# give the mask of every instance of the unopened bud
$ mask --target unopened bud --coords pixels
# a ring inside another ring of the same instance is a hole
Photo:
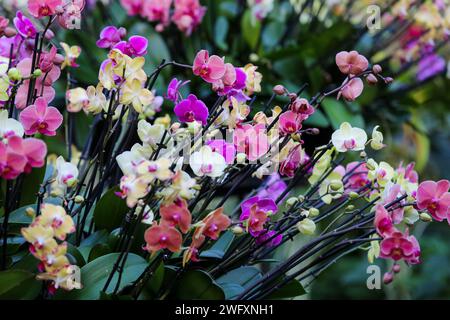
[[[366,163],[366,165],[367,169],[371,170],[375,170],[377,166],[377,163],[371,158],[372,159],[368,159]]]
[[[399,264],[394,264],[392,269],[394,273],[399,273],[401,270],[401,268]]]
[[[51,40],[53,39],[55,35],[53,31],[49,29],[48,28],[45,34],[46,41],[47,40]]]
[[[85,199],[84,198],[84,197],[80,195],[76,195],[78,196],[75,196],[74,201],[75,203],[79,204],[83,203]]]
[[[71,178],[66,181],[66,185],[70,188],[71,188],[77,185],[78,181],[76,178]]]
[[[376,74],[378,74],[382,72],[382,68],[379,64],[375,64],[372,69],[372,71]]]
[[[273,88],[273,92],[277,95],[284,95],[286,92],[286,90],[284,86],[280,85],[275,85]]]
[[[343,184],[341,180],[332,180],[329,185],[330,189],[333,191],[338,191],[343,188]]]
[[[298,201],[298,198],[294,197],[289,198],[286,202],[286,205],[289,207],[291,207],[295,205]]]
[[[301,135],[298,133],[293,133],[295,134],[291,134],[292,141],[293,140],[297,142],[300,142],[301,140]]]
[[[316,128],[311,128],[306,131],[311,135],[316,135],[320,134],[320,129]]]
[[[355,206],[353,205],[349,205],[344,209],[347,211],[351,211],[355,209]]]
[[[311,208],[307,211],[309,211],[309,217],[317,217],[320,213],[320,211],[316,208]]]
[[[307,218],[300,221],[297,223],[297,228],[299,231],[301,233],[305,235],[313,235],[315,231],[316,227],[315,222],[310,219]]]
[[[241,234],[245,231],[244,230],[242,227],[238,226],[234,226],[231,230],[233,233],[239,235],[237,234]]]
[[[304,202],[305,201],[305,197],[302,195],[300,195],[296,198],[298,198],[299,202]]]
[[[5,28],[4,32],[3,32],[6,37],[9,38],[14,37],[17,33],[17,32],[14,28],[8,27],[6,28]]]
[[[246,154],[244,153],[238,153],[236,156],[236,162],[239,164],[244,164],[246,160]]]
[[[33,77],[37,77],[36,78],[41,76],[42,75],[42,71],[40,69],[36,69],[35,71],[34,69],[33,76]]]
[[[389,84],[395,80],[391,77],[387,77],[385,78],[384,79],[385,83],[388,84]]]
[[[378,81],[377,77],[373,74],[369,74],[366,78],[367,83],[370,85],[374,85],[378,83]]]
[[[367,157],[367,153],[365,151],[361,151],[360,153],[360,157],[362,158],[366,158]]]
[[[60,54],[56,54],[53,60],[53,63],[56,65],[61,65],[65,60],[64,56]]]
[[[31,207],[27,207],[25,210],[26,215],[31,218],[34,218],[36,214],[35,210]]]
[[[432,221],[432,217],[428,214],[424,212],[420,213],[419,217],[421,221],[426,222],[430,222]]]
[[[10,80],[16,81],[20,81],[22,78],[22,76],[20,72],[17,68],[11,68],[8,72],[8,76]]]
[[[359,196],[356,192],[352,191],[349,193],[350,200],[351,199],[357,199]]]
[[[296,99],[297,99],[297,94],[295,93],[289,93],[288,96],[292,102],[293,101]]]
[[[388,284],[389,284],[393,281],[393,277],[394,278],[392,273],[388,272],[384,274],[383,279],[383,283],[387,285]]]

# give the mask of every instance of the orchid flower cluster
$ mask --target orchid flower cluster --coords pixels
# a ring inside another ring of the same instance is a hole
[[[199,0],[120,0],[123,7],[130,16],[140,16],[151,22],[157,22],[155,29],[156,31],[161,32],[173,22],[181,32],[188,36],[200,25],[206,12],[206,7],[200,5]],[[172,2],[174,6],[172,14],[171,12]]]
[[[280,83],[273,87],[271,98],[260,108],[256,107],[263,77],[254,64],[234,65],[225,58],[200,49],[190,64],[164,60],[150,73],[145,71],[146,56],[151,55],[148,39],[140,35],[129,35],[124,27],[108,26],[102,30],[96,43],[106,54],[98,69],[98,83],[85,88],[70,80],[71,69],[76,67],[81,48],[62,43],[55,47],[55,37],[50,28],[56,19],[66,28],[65,17],[75,14],[57,0],[29,0],[28,12],[39,21],[47,21],[43,29],[21,11],[16,12],[13,29],[5,18],[0,19],[0,175],[6,186],[2,231],[3,245],[2,270],[14,263],[8,260],[9,218],[19,211],[20,194],[27,174],[46,165],[46,174],[39,186],[35,203],[26,205],[26,214],[33,221],[19,231],[39,263],[37,279],[44,280],[50,296],[59,288],[67,290],[81,289],[81,284],[73,281],[73,273],[78,260],[68,253],[69,247],[82,249],[86,241],[99,241],[96,233],[101,227],[98,208],[108,202],[118,207],[100,214],[107,215],[108,240],[118,240],[86,255],[87,267],[101,259],[114,257],[114,263],[106,267],[107,278],[101,284],[103,294],[127,295],[137,300],[159,267],[171,267],[174,283],[190,271],[201,269],[213,280],[226,279],[229,273],[271,258],[275,250],[287,247],[296,236],[306,241],[264,274],[243,286],[227,282],[217,282],[235,289],[225,297],[236,299],[263,299],[292,281],[309,282],[343,255],[356,250],[366,251],[369,263],[378,258],[394,261],[383,277],[386,284],[392,282],[404,265],[414,265],[421,261],[421,247],[412,230],[416,223],[450,220],[450,181],[420,181],[413,164],[394,164],[376,160],[372,153],[386,147],[379,125],[374,127],[369,138],[365,130],[345,121],[332,134],[329,143],[307,152],[305,140],[318,134],[320,129],[309,127],[306,121],[316,113],[325,98],[357,100],[367,85],[389,85],[394,78],[383,75],[383,69],[355,50],[338,52],[334,59],[343,81],[338,86],[310,97],[305,94],[306,83],[293,93]],[[129,14],[142,16],[159,23],[157,29],[162,30],[169,22],[171,1],[134,1],[121,1]],[[172,21],[187,35],[201,22],[205,9],[196,1],[176,1]],[[76,148],[72,138],[76,113],[93,121],[82,151]],[[189,79],[173,78],[160,94],[153,88],[163,69],[170,66],[185,71]],[[64,69],[67,77],[66,108],[56,107],[54,84],[60,77]],[[48,154],[46,142],[58,134],[66,138],[67,156]],[[146,264],[137,278],[122,277],[130,257]],[[194,79],[208,90],[212,98],[190,90],[189,82]],[[154,291],[156,298],[167,298],[175,284]],[[249,1],[251,5],[269,6],[270,1]],[[74,1],[76,15],[84,8]],[[307,191],[299,193],[297,186],[308,185]],[[257,13],[257,19],[265,18],[263,13]]]

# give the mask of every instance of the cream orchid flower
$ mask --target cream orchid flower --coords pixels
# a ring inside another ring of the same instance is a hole
[[[365,131],[359,128],[355,128],[351,126],[347,121],[341,124],[340,128],[333,133],[331,139],[332,143],[338,152],[356,151],[360,151],[364,150],[367,139],[367,135]]]

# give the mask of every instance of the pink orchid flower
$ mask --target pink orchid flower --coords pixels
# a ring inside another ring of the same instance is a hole
[[[404,234],[398,231],[395,231],[382,240],[380,244],[380,257],[385,258],[390,258],[396,261],[403,259],[408,262],[417,263],[420,253],[420,248],[418,248],[418,243],[414,236],[408,236],[407,231]]]
[[[450,225],[450,192],[448,192],[450,186],[450,182],[447,180],[441,180],[437,182],[431,181],[425,181],[420,184],[418,188],[417,195],[417,207],[422,210],[426,210],[438,221],[443,221],[445,218]]]
[[[56,59],[57,51],[56,47],[52,46],[49,52],[42,52],[39,64],[39,69],[44,73],[50,72],[55,66],[54,61]]]
[[[209,113],[208,109],[205,104],[194,95],[190,94],[187,99],[185,99],[180,102],[175,106],[174,111],[178,118],[182,122],[187,122],[200,121],[204,125],[206,125]]]
[[[193,73],[198,76],[199,76],[204,80],[209,83],[213,83],[221,79],[224,75],[226,70],[224,60],[218,56],[214,55],[210,57],[208,51],[204,50],[200,50],[197,54],[194,60],[193,67]]]
[[[297,145],[291,150],[286,158],[281,162],[280,166],[279,173],[283,176],[293,177],[297,168],[304,162],[303,157],[303,151],[301,147],[301,145]]]
[[[100,48],[105,48],[109,49],[114,47],[117,43],[119,43],[126,34],[126,29],[122,27],[121,28],[117,28],[114,26],[107,26],[102,30],[100,34],[100,38],[96,43],[96,45]]]
[[[8,143],[7,145],[0,141],[0,177],[1,177],[7,180],[11,180],[17,178],[24,170],[27,163],[27,159],[21,152],[21,150],[17,150],[12,146]]]
[[[36,35],[37,31],[31,20],[24,16],[21,11],[17,11],[16,17],[14,19],[14,24],[17,30],[22,37],[34,39]]]
[[[85,0],[71,0],[62,7],[62,11],[58,16],[58,22],[61,27],[67,29],[74,29],[75,26],[74,23],[81,20],[81,14],[84,8],[85,4]]]
[[[56,135],[56,130],[59,128],[63,121],[63,117],[56,107],[48,106],[46,99],[41,97],[37,99],[34,105],[30,105],[20,113],[20,121],[24,127],[26,135],[31,135],[38,132],[45,135],[50,136]]]
[[[374,224],[379,234],[384,237],[389,235],[396,231],[396,230],[393,225],[392,219],[389,213],[382,204],[378,204],[375,208],[375,215]]]
[[[339,91],[338,95],[338,99],[339,99],[341,95],[348,101],[353,101],[360,96],[363,90],[364,86],[363,81],[358,77],[354,78],[352,78],[349,82],[347,79],[344,81],[342,89]]]
[[[132,36],[127,40],[129,41],[121,41],[117,43],[114,47],[114,49],[118,49],[119,50],[123,53],[131,57],[142,56],[146,55],[147,53],[148,41],[145,37],[134,35],[136,36]]]
[[[9,19],[5,18],[4,16],[0,16],[0,37],[4,35],[5,31],[9,24]]]
[[[355,161],[355,162],[348,163],[346,167],[346,172],[348,172],[349,173],[346,187],[350,190],[358,190],[363,187],[367,185],[370,181],[368,178],[368,170],[365,163],[359,163]]]
[[[177,78],[173,78],[170,82],[167,89],[167,93],[165,97],[170,100],[176,103],[181,97],[181,95],[179,91],[181,87],[188,83],[190,81],[185,81],[177,80]]]
[[[28,9],[31,15],[32,15],[36,18],[41,18],[47,16],[55,15],[57,7],[62,5],[62,0],[29,0],[28,3]]]
[[[258,124],[253,126],[250,124],[245,124],[237,127],[233,134],[233,141],[238,153],[245,153],[247,157],[250,161],[254,161],[258,159],[266,153],[269,149],[269,143],[266,131],[265,124]]]
[[[191,35],[192,31],[200,24],[206,12],[206,7],[201,6],[198,0],[175,0],[175,6],[174,13],[172,16],[172,20],[177,26],[180,31],[184,32],[187,36]]]
[[[292,134],[298,132],[302,127],[302,122],[304,119],[303,115],[296,113],[292,111],[287,111],[280,115],[279,121],[279,125],[281,133],[285,135]]]
[[[161,32],[169,25],[170,21],[170,8],[173,0],[145,0],[142,15],[152,22],[160,22],[155,26],[156,31]]]
[[[313,106],[311,106],[307,99],[301,98],[296,98],[290,107],[291,111],[301,114],[307,117],[315,112],[315,110]]]
[[[236,149],[234,145],[225,141],[226,140],[220,139],[214,139],[216,140],[211,140],[205,143],[211,148],[212,152],[217,152],[222,155],[225,159],[226,163],[229,164],[233,163],[235,158],[236,153]]]
[[[356,51],[351,51],[349,52],[345,51],[341,51],[335,56],[336,63],[341,72],[345,74],[349,74],[356,75],[361,73],[365,71],[368,67],[368,60],[364,56],[360,54]]]
[[[141,14],[143,11],[144,4],[146,0],[120,0],[121,4],[127,12],[127,14],[133,16]]]

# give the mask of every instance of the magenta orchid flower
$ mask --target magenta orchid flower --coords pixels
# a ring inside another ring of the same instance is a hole
[[[173,0],[145,0],[142,15],[150,21],[155,22],[159,22],[155,27],[155,31],[161,32],[169,25],[170,21],[170,8]]]
[[[214,139],[216,140],[211,140],[205,143],[211,148],[213,152],[217,152],[222,155],[225,159],[226,163],[229,164],[233,163],[235,158],[236,153],[236,149],[234,145],[231,143],[229,143],[222,139]]]
[[[121,41],[117,43],[114,47],[114,49],[118,49],[119,50],[123,53],[131,57],[142,56],[147,55],[148,40],[144,37],[136,35],[135,36],[131,36],[128,40],[129,41]]]
[[[96,43],[96,45],[100,48],[105,48],[109,49],[114,47],[117,43],[121,42],[123,37],[126,35],[126,29],[122,27],[121,28],[117,28],[114,26],[107,26],[102,30],[100,34],[100,38]]]
[[[178,101],[181,97],[181,95],[179,91],[182,86],[186,85],[190,81],[185,81],[177,80],[177,78],[173,78],[170,82],[167,89],[167,93],[165,97],[175,103],[179,102]]]
[[[45,135],[50,136],[56,135],[56,130],[59,128],[63,121],[63,117],[56,107],[48,106],[46,99],[41,97],[36,100],[35,105],[31,105],[24,109],[20,114],[20,121],[24,127],[26,135],[31,135],[38,132]]]
[[[245,124],[236,128],[233,134],[233,141],[239,153],[245,153],[247,157],[250,161],[254,161],[258,159],[262,156],[268,151],[269,147],[269,141],[267,136],[266,129],[264,124],[258,124],[253,126],[250,124]]]
[[[260,235],[256,237],[255,242],[258,246],[264,244],[265,247],[273,247],[278,246],[281,242],[283,238],[283,236],[280,232],[278,235],[276,231],[272,230],[263,230],[260,234]],[[276,233],[277,235],[275,236]]]
[[[193,73],[198,76],[199,76],[204,80],[209,83],[213,83],[221,79],[224,75],[226,70],[224,60],[218,56],[214,55],[210,56],[209,55],[208,51],[204,50],[200,50],[197,54],[194,60],[193,67]]]
[[[191,35],[192,31],[200,24],[206,12],[206,7],[201,6],[198,0],[175,0],[175,4],[174,13],[172,16],[172,20],[177,26],[180,31],[184,32],[187,36]]]
[[[374,224],[379,235],[383,236],[384,237],[389,235],[396,231],[396,229],[394,228],[392,219],[389,213],[382,204],[378,204],[375,208],[375,215]]]
[[[299,131],[302,127],[302,122],[304,119],[303,115],[296,113],[292,111],[287,111],[280,115],[279,122],[279,126],[281,133],[285,135],[292,134],[293,134]]]
[[[57,50],[55,46],[52,46],[49,52],[42,52],[40,59],[39,65],[39,69],[44,73],[50,72],[53,68],[55,66],[54,62],[57,54]]]
[[[447,180],[441,180],[437,182],[431,181],[425,181],[420,184],[418,188],[417,195],[417,207],[422,210],[426,210],[438,221],[442,221],[446,218],[450,225],[450,192],[448,192],[450,186],[450,182]]]
[[[415,264],[419,261],[420,251],[420,247],[418,247],[418,242],[414,236],[408,236],[406,231],[405,235],[397,230],[382,240],[380,244],[380,257],[385,258],[390,258],[396,261],[403,259],[407,262]]]
[[[290,109],[294,112],[301,114],[307,117],[314,113],[315,111],[314,107],[309,103],[307,99],[303,98],[298,98],[294,100],[294,101],[291,105]]]
[[[21,11],[17,11],[16,17],[14,19],[14,24],[18,32],[22,37],[27,38],[34,39],[36,35],[37,31],[34,25],[31,20],[24,16],[22,12]]]
[[[175,106],[174,111],[178,118],[182,122],[187,122],[200,121],[204,125],[206,125],[209,113],[208,109],[205,104],[194,95],[195,94],[190,94],[187,99],[185,99],[180,102]]]
[[[6,146],[1,140],[0,142],[0,177],[9,180],[17,178],[24,170],[27,163],[27,159],[20,151],[13,148],[14,145],[10,145],[9,142]]]
[[[41,18],[47,16],[55,15],[56,11],[57,11],[57,7],[62,5],[62,0],[29,0],[28,3],[28,7],[29,13],[35,17],[36,18]]]

